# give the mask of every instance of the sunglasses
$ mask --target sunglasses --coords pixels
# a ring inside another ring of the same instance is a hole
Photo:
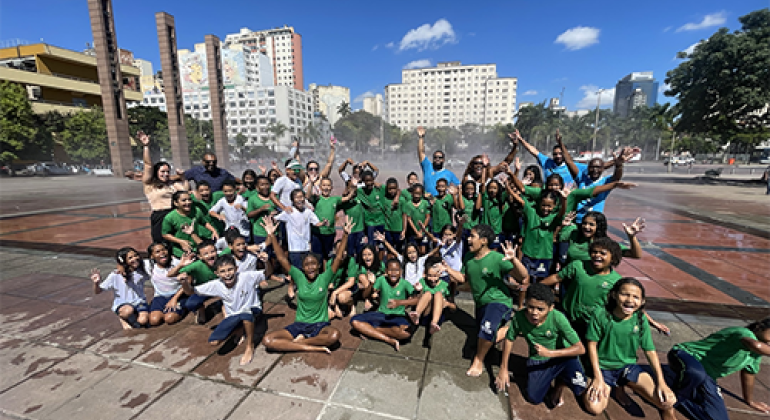
[[[483,161],[475,161],[471,163],[474,165],[482,165],[484,164]]]
[[[444,159],[444,156],[439,155],[437,156],[432,157],[435,159]]]
[[[216,164],[217,162],[217,160],[203,160],[204,164]]]
[[[309,171],[317,171],[320,169],[316,167],[308,167],[307,170],[307,171],[311,172]]]

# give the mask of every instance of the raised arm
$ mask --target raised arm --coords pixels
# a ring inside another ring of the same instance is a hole
[[[374,234],[374,239],[382,243],[388,251],[399,258],[402,258],[401,254],[388,242],[385,235],[381,232],[375,231]]]
[[[514,162],[516,156],[518,143],[518,130],[514,133],[507,133],[508,138],[511,142],[511,149],[507,155],[500,164],[492,168],[491,167],[492,176],[502,172],[506,171],[509,166]]]
[[[149,185],[152,179],[153,173],[152,174],[153,164],[151,158],[149,143],[150,145],[150,138],[141,130],[137,132],[137,136],[138,140],[142,143],[143,147],[143,158],[144,168],[142,174],[142,181],[145,185]]]
[[[623,227],[628,237],[630,249],[626,250],[623,250],[623,257],[638,259],[642,258],[642,250],[641,245],[636,236],[645,228],[645,223],[644,219],[638,218],[630,225],[623,223]]]
[[[340,175],[345,172],[346,169],[348,165],[350,165],[354,164],[354,162],[351,158],[347,158],[340,166],[339,165],[338,172]]]
[[[330,153],[326,163],[323,169],[321,170],[320,175],[321,178],[329,177],[333,166],[336,153],[336,143],[332,135],[330,142]]]
[[[614,171],[610,181],[620,181],[623,176],[623,171],[625,160],[624,155],[625,157],[625,150],[619,155],[615,155],[613,152]]]
[[[501,245],[505,256],[502,260],[509,261],[513,264],[513,268],[509,273],[510,277],[514,279],[522,286],[526,287],[529,283],[529,275],[527,269],[516,256],[516,247],[509,241],[507,241]]]
[[[379,169],[373,164],[370,161],[366,160],[363,163],[362,161],[362,166],[367,166],[374,172],[378,174],[379,174]]]
[[[332,272],[336,272],[339,268],[344,258],[345,253],[341,251],[346,249],[349,235],[355,225],[352,219],[348,216],[346,216],[343,228],[343,235],[338,246],[338,251],[337,251],[331,267]]]
[[[619,181],[615,181],[599,186],[595,187],[592,194],[592,198],[604,192],[610,191],[616,188],[625,189],[629,189],[633,188],[637,186],[637,184]]]
[[[579,169],[572,158],[572,157],[563,143],[562,138],[558,129],[556,131],[555,138],[561,150],[566,164],[573,179],[578,181],[580,173]]]
[[[425,134],[426,130],[421,126],[416,129],[418,136],[418,155],[419,163],[421,166],[426,156],[425,154],[424,139]]]
[[[527,142],[523,137],[517,134],[518,139],[521,145],[532,155],[536,158],[537,158],[539,154],[539,150],[532,145]]]
[[[271,217],[265,217],[261,223],[267,234],[267,239],[272,244],[276,259],[287,274],[291,269],[291,265],[286,254],[283,250],[275,237],[275,233],[277,226]]]

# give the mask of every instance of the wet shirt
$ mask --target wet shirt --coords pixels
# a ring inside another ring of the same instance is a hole
[[[507,339],[513,341],[519,336],[523,337],[526,341],[529,347],[529,358],[536,360],[547,360],[548,357],[538,355],[534,344],[538,344],[550,350],[559,350],[573,345],[579,342],[579,337],[565,316],[561,312],[554,310],[550,311],[541,325],[536,326],[529,321],[526,316],[526,309],[522,309],[513,316],[506,336]]]
[[[745,370],[751,374],[759,374],[761,362],[761,355],[752,352],[746,348],[742,341],[743,338],[757,339],[756,334],[744,327],[729,327],[716,332],[701,340],[677,344],[673,349],[684,351],[692,356],[702,364],[707,374],[715,380],[741,370]]]
[[[645,351],[654,351],[655,347],[652,340],[649,325],[646,318],[635,313],[627,319],[620,319],[609,313],[603,308],[599,308],[590,321],[586,335],[586,339],[597,343],[597,351],[600,368],[604,370],[613,370],[620,369],[629,364],[637,364],[637,349],[641,347]]]

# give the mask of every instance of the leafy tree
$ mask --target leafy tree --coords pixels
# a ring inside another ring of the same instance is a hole
[[[677,98],[676,113],[680,115],[676,128],[678,132],[701,133],[705,134],[720,133],[727,141],[732,136],[740,134],[766,134],[770,123],[770,114],[766,107],[770,99],[770,9],[761,9],[740,17],[741,29],[730,34],[727,28],[720,29],[707,40],[697,45],[692,54],[679,53],[678,58],[686,59],[676,68],[668,72],[665,81],[670,87],[664,94]]]
[[[239,157],[241,161],[245,161],[247,159],[247,155],[249,150],[247,145],[248,139],[244,134],[239,132],[235,137],[236,149]]]
[[[191,161],[195,162],[201,160],[206,153],[210,152],[213,148],[214,137],[213,128],[213,123],[210,121],[198,120],[188,115],[185,115],[185,123],[186,133],[188,140],[188,145]]]
[[[18,158],[18,153],[36,136],[35,117],[25,89],[20,85],[2,80],[0,84],[0,161],[7,162],[12,161]]]
[[[168,124],[167,113],[156,107],[138,106],[128,109],[129,133],[135,137],[137,132],[140,130],[150,136],[152,140],[150,144],[152,154],[164,155],[161,151],[170,153],[170,141],[168,129]]]
[[[97,163],[102,160],[109,161],[111,156],[109,150],[108,139],[104,115],[100,107],[94,107],[89,111],[79,111],[72,114],[66,119],[64,130],[61,134],[61,139],[65,150],[72,159],[78,162]]]
[[[350,115],[352,112],[351,108],[349,103],[343,101],[339,106],[338,105],[337,111],[343,119],[344,118]]]
[[[273,150],[277,145],[278,139],[282,137],[288,129],[281,121],[270,122],[266,128],[266,131],[272,134],[272,139],[274,143]]]

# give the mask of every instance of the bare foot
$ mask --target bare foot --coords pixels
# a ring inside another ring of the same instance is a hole
[[[472,365],[468,370],[466,373],[467,376],[472,377],[480,377],[483,371],[483,363],[479,362],[477,362],[474,358],[474,361]]]
[[[366,299],[364,303],[364,305],[365,311],[369,311],[373,306],[372,302],[370,300]]]
[[[429,332],[431,333],[429,334],[434,334],[442,329],[441,328],[437,323],[431,323]]]
[[[338,305],[335,305],[335,307],[334,311],[335,317],[342,319],[344,316],[342,312],[342,311]]]
[[[240,361],[240,365],[243,366],[251,362],[252,361],[254,349],[253,346],[247,346],[243,355]]]
[[[619,386],[615,388],[615,396],[618,402],[621,406],[626,407],[631,406],[632,402],[630,398],[626,392],[626,390],[624,386]]]
[[[245,341],[246,337],[245,335],[242,335],[239,340],[237,344],[238,345],[240,345]]]
[[[397,340],[393,340],[392,344],[396,352],[400,351],[400,342]]]
[[[129,324],[124,320],[121,318],[119,318],[119,320],[123,329],[125,330],[129,330],[133,329],[130,324]]]
[[[419,314],[415,311],[410,311],[408,315],[412,322],[415,325],[419,323]]]
[[[211,340],[213,341],[209,341],[209,344],[213,346],[219,345],[220,343],[220,341],[218,340]]]
[[[356,307],[355,304],[351,304],[350,309],[350,311],[349,316],[352,317],[356,315],[357,313]]]
[[[301,341],[305,339],[305,336],[301,334],[298,335],[291,341],[296,342],[297,342]]]
[[[562,397],[562,393],[560,392],[553,392],[551,396],[551,403],[554,408],[560,407],[564,405],[564,401]]]
[[[322,351],[328,354],[331,354],[331,350],[330,349],[326,347],[322,347]]]

